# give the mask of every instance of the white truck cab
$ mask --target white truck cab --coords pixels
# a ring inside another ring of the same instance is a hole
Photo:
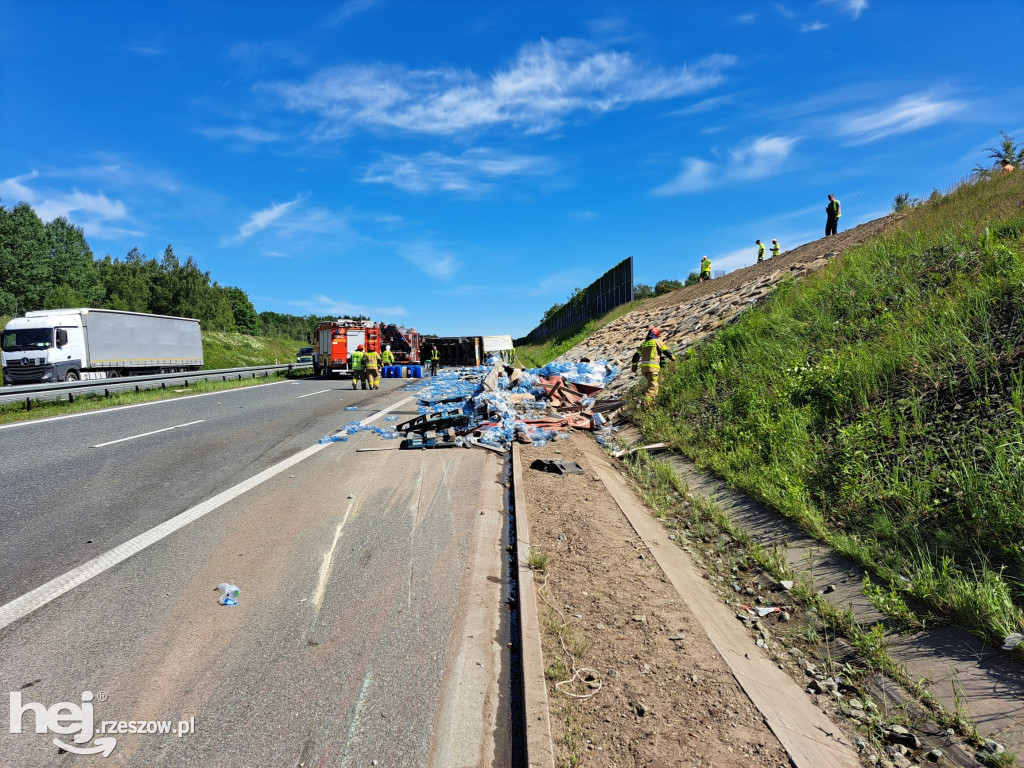
[[[9,321],[0,338],[3,358],[5,383],[10,384],[80,380],[85,358],[85,343],[80,313],[70,314],[29,313],[26,317],[16,318]]]
[[[46,309],[27,313],[24,317],[10,320],[0,336],[4,367],[4,383],[10,385],[114,378],[125,376],[197,370],[204,364],[199,320],[105,309]]]

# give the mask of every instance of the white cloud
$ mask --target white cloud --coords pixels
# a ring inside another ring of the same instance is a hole
[[[731,103],[735,100],[732,95],[725,95],[705,99],[687,107],[672,111],[668,114],[675,116],[695,114],[706,112]]]
[[[70,193],[47,189],[37,189],[26,183],[41,178],[41,174],[34,170],[27,174],[0,180],[0,198],[7,207],[23,201],[30,205],[44,223],[62,215],[83,228],[87,235],[108,240],[112,234],[141,236],[141,232],[110,226],[109,222],[128,220],[128,209],[123,201],[111,198],[101,191],[96,193],[83,192],[74,187]]]
[[[406,308],[399,306],[375,307],[355,304],[342,300],[334,299],[322,294],[320,294],[308,300],[292,301],[286,302],[291,306],[305,309],[309,313],[320,315],[333,315],[339,317],[344,315],[355,316],[362,315],[379,318],[384,317],[403,316],[407,314]]]
[[[705,90],[724,81],[724,71],[736,63],[735,56],[718,54],[704,58],[691,67],[667,69],[638,62],[631,54],[603,49],[584,41],[564,38],[553,42],[543,40],[522,46],[511,65],[484,78],[471,71],[446,68],[411,70],[389,65],[347,65],[325,69],[300,84],[283,81],[262,84],[261,88],[279,97],[289,110],[317,115],[320,121],[313,138],[327,140],[342,136],[356,128],[392,128],[411,132],[443,135],[502,125],[512,126],[531,134],[554,130],[571,114],[584,112],[599,113],[623,109],[634,103],[668,99]]]
[[[745,24],[752,24],[756,22],[757,16],[755,13],[747,13],[735,17],[734,20],[736,23]]]
[[[395,247],[401,257],[431,277],[444,280],[450,278],[458,266],[457,258],[452,254],[438,248],[429,242],[418,242],[416,243],[396,243]]]
[[[147,45],[139,44],[135,44],[130,46],[129,45],[129,50],[142,55],[149,56],[155,56],[167,54],[167,50],[162,46],[158,44]]]
[[[702,159],[692,157],[682,160],[682,170],[674,178],[652,190],[653,196],[672,196],[704,190],[721,184],[739,180],[760,179],[776,173],[789,156],[798,139],[794,137],[778,136],[762,136],[750,143],[731,151],[729,163],[722,168]]]
[[[869,5],[868,0],[823,0],[823,2],[831,3],[840,5],[842,9],[851,15],[854,19],[858,19],[863,12],[868,9]]]
[[[826,29],[828,25],[819,21],[813,21],[815,22],[802,24],[800,27],[800,31],[805,33],[810,32],[817,32]]]
[[[714,181],[712,177],[714,166],[709,162],[693,157],[682,160],[682,169],[676,177],[654,189],[651,193],[656,196],[673,196],[689,192],[699,191],[713,186]]]
[[[850,137],[848,144],[854,145],[870,143],[889,136],[915,131],[948,119],[968,106],[965,102],[952,99],[938,99],[927,93],[918,93],[902,97],[895,103],[877,111],[848,114],[839,118],[836,122],[836,130],[840,135]]]
[[[281,220],[303,200],[301,196],[294,200],[284,203],[276,204],[252,213],[247,221],[239,227],[238,233],[235,239],[241,241]]]
[[[796,13],[784,5],[780,3],[776,3],[773,7],[778,13],[788,19],[792,19],[796,17]]]
[[[340,5],[328,18],[325,23],[329,26],[339,26],[346,23],[355,16],[371,9],[379,4],[379,0],[349,0]]]
[[[469,149],[459,156],[448,156],[432,151],[413,156],[388,155],[368,168],[361,180],[367,183],[387,183],[410,192],[422,193],[441,191],[475,195],[486,193],[494,187],[490,180],[510,176],[535,176],[551,173],[552,165],[547,158],[536,156],[504,154],[485,148]]]
[[[580,286],[587,277],[582,269],[576,268],[555,273],[544,279],[529,294],[533,296],[538,296],[556,294],[566,294],[560,300],[564,301],[575,288]]]
[[[277,134],[255,126],[240,125],[235,127],[223,128],[209,128],[201,129],[200,133],[207,138],[213,140],[229,138],[252,144],[280,141],[281,137]]]
[[[732,164],[730,171],[730,177],[741,179],[754,179],[763,178],[776,172],[781,164],[788,158],[797,140],[795,137],[777,136],[765,136],[757,139],[748,147],[743,147],[731,152]]]

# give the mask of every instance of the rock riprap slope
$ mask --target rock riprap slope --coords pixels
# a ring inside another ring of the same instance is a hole
[[[659,328],[666,343],[674,349],[684,349],[732,320],[745,309],[761,300],[788,276],[800,278],[820,269],[832,258],[880,233],[895,222],[899,217],[891,215],[862,224],[835,236],[807,243],[772,259],[730,273],[722,277],[657,297],[605,326],[560,357],[559,361],[576,362],[585,357],[595,361],[603,359],[622,367],[627,374],[631,357],[651,325]],[[605,395],[618,395],[630,386],[635,378],[620,374],[605,391]]]

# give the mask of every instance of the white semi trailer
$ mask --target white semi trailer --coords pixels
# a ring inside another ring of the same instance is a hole
[[[4,383],[8,385],[109,378],[131,375],[166,373],[199,369],[204,364],[199,320],[112,310],[83,308],[36,311],[8,321],[0,339],[4,368]]]

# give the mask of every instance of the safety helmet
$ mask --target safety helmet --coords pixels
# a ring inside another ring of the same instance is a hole
[[[773,243],[777,243],[778,242],[776,238],[775,240],[773,237],[772,241]]]
[[[359,345],[357,348],[357,351],[361,351],[364,349],[363,345]]]
[[[649,334],[650,334],[656,337],[660,337],[661,334],[659,329],[656,327],[651,327],[649,330]]]
[[[391,348],[390,344],[387,344],[385,348],[388,352],[389,350],[390,352]]]

